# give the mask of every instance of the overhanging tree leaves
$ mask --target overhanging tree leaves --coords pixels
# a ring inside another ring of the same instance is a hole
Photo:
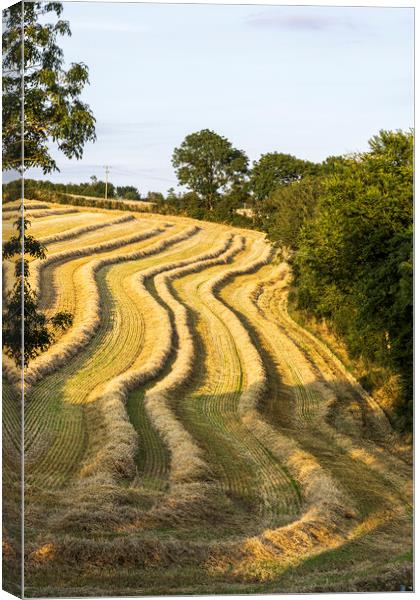
[[[44,174],[59,169],[50,151],[50,143],[55,142],[59,150],[68,158],[81,159],[85,142],[95,141],[95,120],[89,107],[81,101],[80,95],[88,80],[88,68],[82,63],[74,63],[65,71],[63,51],[57,44],[57,37],[71,34],[68,22],[60,19],[63,8],[59,2],[21,2],[3,11],[3,78],[2,82],[3,102],[3,168],[18,170],[22,179],[28,167],[39,167]],[[69,313],[61,312],[48,319],[38,308],[38,300],[28,282],[29,269],[27,260],[20,256],[15,263],[15,284],[3,306],[3,342],[6,353],[20,365],[22,358],[25,365],[40,352],[48,348],[54,339],[54,329],[68,327],[73,319]],[[17,234],[3,248],[3,259],[10,259],[22,253],[42,260],[45,256],[45,247],[27,232],[29,222],[24,218],[22,206],[22,217],[16,221]],[[51,13],[57,17],[56,23],[46,23],[43,18]],[[21,347],[21,330],[23,324],[24,329],[25,347]]]
[[[64,61],[63,51],[57,44],[57,37],[71,34],[69,23],[59,18],[63,9],[60,3],[25,2],[16,4],[4,11],[3,54],[3,169],[21,169],[23,157],[25,169],[29,167],[40,167],[44,174],[57,169],[57,165],[50,152],[49,143],[54,141],[67,158],[82,158],[84,143],[95,140],[95,120],[89,107],[81,101],[80,95],[88,80],[88,67],[82,63],[72,63],[66,71],[63,67]],[[21,156],[21,102],[22,90],[24,94],[24,157]],[[58,19],[55,23],[39,23],[39,17],[54,13]],[[22,58],[22,37],[24,41]]]
[[[174,150],[172,161],[180,184],[185,185],[199,196],[207,211],[213,211],[221,193],[229,190],[235,185],[239,184],[247,173],[248,159],[243,151],[234,148],[230,142],[225,138],[208,129],[188,135],[179,147]]]

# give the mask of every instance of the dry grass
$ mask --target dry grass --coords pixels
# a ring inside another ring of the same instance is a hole
[[[162,435],[171,451],[171,479],[175,482],[192,480],[208,474],[208,469],[202,458],[200,450],[191,437],[174,416],[170,408],[171,398],[183,385],[188,379],[192,373],[194,357],[194,341],[185,306],[178,301],[173,295],[170,288],[170,281],[192,272],[196,273],[213,265],[228,262],[240,251],[243,245],[243,238],[236,238],[230,249],[226,242],[226,251],[220,257],[197,262],[192,265],[175,269],[170,272],[159,275],[155,278],[155,287],[160,298],[169,308],[173,314],[177,339],[181,341],[177,356],[168,375],[145,394],[145,405],[152,421],[156,428]]]
[[[93,449],[91,457],[82,468],[81,473],[83,477],[89,476],[102,477],[109,481],[114,477],[133,476],[137,440],[135,432],[128,421],[125,409],[125,401],[129,391],[155,377],[163,368],[170,354],[175,334],[170,322],[169,315],[162,305],[155,301],[153,310],[157,311],[159,324],[155,334],[158,344],[157,350],[152,357],[140,366],[135,364],[107,383],[100,396],[90,396],[89,401],[97,400],[101,414],[101,427],[97,443],[92,443]],[[166,277],[176,276],[182,268],[198,269],[200,264],[204,269],[213,257],[219,257],[228,251],[231,241],[231,235],[218,248],[192,259],[180,261],[176,263],[167,263],[144,271],[131,282],[132,286],[139,287],[138,292],[148,293],[143,282],[165,272]],[[150,410],[150,402],[146,401],[146,405],[158,430],[165,426],[165,432],[171,428],[171,423],[162,418],[162,405],[156,420],[156,411]],[[181,436],[178,430],[176,451],[178,451]],[[175,329],[178,322],[175,318]]]

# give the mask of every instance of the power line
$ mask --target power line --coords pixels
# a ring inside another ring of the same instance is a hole
[[[170,179],[156,176],[150,175],[142,170],[135,171],[127,169],[123,169],[119,167],[113,167],[113,170],[121,173],[139,176],[145,178],[146,178],[173,183],[175,182],[175,179]]]

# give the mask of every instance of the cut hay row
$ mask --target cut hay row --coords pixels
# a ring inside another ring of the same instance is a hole
[[[241,364],[236,346],[228,324],[209,308],[202,293],[205,282],[215,277],[220,270],[212,269],[207,272],[181,279],[176,284],[176,291],[194,314],[198,351],[203,358],[202,368],[196,373],[194,383],[176,404],[177,414],[189,431],[205,450],[206,459],[219,484],[231,498],[257,512],[261,504],[256,484],[259,465],[248,448],[248,433],[243,429],[237,415],[237,406],[243,385],[245,367]],[[250,261],[249,246],[240,256],[236,262]],[[251,245],[251,257],[256,250]]]
[[[62,252],[69,252],[75,249],[81,251],[89,247],[99,249],[102,255],[101,249],[103,244],[107,244],[111,241],[115,241],[125,239],[128,243],[123,245],[130,250],[134,247],[132,246],[143,239],[137,240],[135,236],[144,235],[151,231],[158,230],[161,234],[166,230],[160,225],[146,223],[135,219],[127,223],[114,224],[110,229],[106,228],[85,233],[79,238],[56,242],[48,246],[48,254],[58,254]],[[117,249],[122,248],[122,246],[117,246]],[[110,251],[106,247],[105,252]],[[95,254],[92,252],[89,256]],[[116,249],[111,247],[110,250]]]
[[[145,240],[127,245],[118,246],[112,250],[106,250],[98,254],[94,253],[52,264],[41,271],[39,303],[40,308],[49,315],[61,310],[65,310],[73,314],[75,323],[80,317],[80,304],[77,299],[84,284],[84,280],[81,276],[81,269],[88,263],[97,258],[103,258],[120,255],[129,255],[150,245],[149,238]],[[123,223],[112,228],[89,233],[83,236],[83,241],[75,245],[84,248],[86,240],[92,247],[92,237],[104,241],[113,240],[113,234],[119,231],[123,233],[125,225]],[[137,226],[136,222],[131,222],[125,227],[129,228],[134,226],[135,233],[151,231],[151,229],[144,229],[144,224]],[[177,229],[170,231],[165,230],[159,235],[159,241],[169,238],[172,233],[176,233]],[[64,242],[70,245],[69,251],[74,247],[75,242]],[[58,339],[61,337],[59,333]]]
[[[179,233],[157,242],[145,248],[125,254],[119,254],[94,260],[86,264],[81,270],[81,275],[84,285],[80,292],[80,304],[84,307],[83,318],[78,324],[72,327],[60,341],[53,346],[48,353],[42,355],[35,359],[27,371],[25,380],[27,385],[32,385],[36,380],[57,368],[68,360],[84,347],[92,337],[100,321],[100,301],[95,282],[95,274],[103,267],[120,262],[139,259],[160,253],[167,248],[197,234],[200,229],[195,225]]]
[[[33,202],[29,203],[25,200],[24,205],[25,211],[30,210],[49,209],[50,207],[47,203]],[[2,210],[3,214],[6,213],[14,211],[19,211],[21,207],[21,203],[18,204],[10,205],[3,206]]]
[[[80,464],[81,458],[73,455],[85,438],[89,443],[80,449],[85,458],[85,478],[94,465],[94,458],[89,463],[88,456],[94,457],[96,450],[94,442],[97,433],[104,425],[102,412],[99,403],[95,401],[108,380],[135,363],[137,355],[147,358],[149,352],[156,351],[156,341],[151,318],[148,322],[152,329],[149,342],[141,353],[139,348],[143,346],[143,309],[148,306],[149,293],[139,299],[138,291],[133,287],[130,276],[150,265],[167,261],[173,256],[182,256],[186,251],[194,256],[197,242],[203,238],[201,234],[190,236],[178,244],[168,245],[167,251],[153,254],[141,261],[135,260],[115,263],[111,270],[100,270],[98,274],[99,293],[101,300],[101,320],[97,331],[88,346],[56,373],[42,380],[33,390],[27,410],[27,437],[32,448],[35,444],[40,451],[31,474],[34,482],[56,487],[62,485]],[[79,413],[84,415],[83,432],[77,436],[77,431],[66,426],[66,417],[73,421]],[[56,458],[63,451],[65,455],[62,461],[56,464]],[[36,439],[47,439],[44,450]],[[139,332],[141,337],[136,336],[125,339],[133,332]],[[123,323],[125,332],[122,336],[119,326]],[[78,488],[84,483],[79,479]],[[84,408],[81,403],[89,401]],[[60,429],[60,436],[54,434]],[[124,464],[123,456],[120,464]]]
[[[134,215],[123,215],[118,218],[103,222],[99,222],[94,224],[75,228],[40,238],[41,242],[46,245],[71,239],[77,238],[86,233],[99,230],[108,227],[115,225],[129,222],[135,220]]]
[[[64,215],[76,213],[80,211],[75,208],[47,208],[49,209],[34,210],[30,209],[25,211],[25,217],[30,220],[34,218],[35,219],[57,215]],[[13,219],[15,215],[7,213],[9,214],[3,215],[3,220],[6,221]]]
[[[229,322],[229,327],[237,342],[239,350],[245,359],[247,367],[247,386],[240,399],[239,410],[243,422],[248,429],[250,436],[255,436],[276,460],[283,464],[299,483],[305,500],[305,514],[293,524],[270,530],[261,536],[247,540],[243,545],[242,550],[244,554],[242,561],[226,557],[226,565],[232,565],[243,577],[246,572],[251,576],[255,576],[261,568],[260,562],[269,555],[273,563],[281,561],[287,564],[291,555],[302,558],[321,548],[324,549],[338,543],[340,537],[336,530],[336,521],[342,521],[348,503],[332,480],[311,455],[302,451],[294,439],[289,436],[283,435],[262,418],[259,411],[259,405],[264,395],[266,383],[264,367],[248,333],[234,313],[228,314],[224,305],[217,310],[225,322]],[[213,282],[209,282],[206,294],[213,295],[223,283],[235,275],[231,273],[220,276]],[[269,490],[268,483],[272,477],[267,465],[262,464],[265,491],[267,501],[274,490]],[[257,259],[254,268],[259,264],[264,264],[264,259]],[[320,543],[320,534],[322,530],[325,543]],[[242,274],[246,272],[245,267],[237,270]],[[214,305],[214,300],[208,299]],[[253,268],[250,264],[249,271]]]
[[[276,429],[270,432],[265,425],[260,432],[268,442],[271,436],[271,447],[276,454],[285,456],[289,453],[288,466],[303,486],[308,504],[310,509],[298,523],[271,533],[267,538],[269,550],[262,548],[266,540],[254,540],[246,545],[248,556],[240,570],[253,573],[258,567],[255,558],[264,556],[270,560],[278,560],[273,552],[273,543],[279,548],[281,561],[286,565],[301,560],[302,556],[299,545],[305,549],[303,556],[323,551],[324,547],[335,547],[345,542],[345,532],[351,525],[352,521],[346,521],[346,514],[355,515],[351,504],[337,489],[336,485],[315,465],[314,452],[316,457],[316,447],[307,445],[305,437],[299,432],[299,441],[303,441],[305,446],[311,450],[312,454],[302,451],[291,436],[284,442]],[[378,487],[366,471],[362,470],[360,475],[361,487],[375,486],[386,504],[393,500],[384,488],[380,494]],[[274,348],[282,348],[281,340],[276,341],[274,323],[269,323],[266,333],[269,340],[274,342]],[[360,470],[350,461],[348,472],[350,476]],[[242,296],[238,300],[242,310],[247,310]],[[337,461],[343,471],[343,459],[338,452]],[[355,490],[354,482],[350,480],[350,492]],[[328,440],[329,448],[334,447],[334,440]],[[255,432],[258,421],[252,423]],[[322,531],[323,543],[320,539],[320,526]],[[319,541],[308,544],[311,538]],[[332,472],[336,475],[337,469],[333,468]],[[285,556],[284,545],[288,550]],[[340,485],[344,483],[341,476]],[[366,500],[366,493],[362,499]]]
[[[206,461],[209,465],[213,476],[224,491],[236,501],[246,506],[252,504],[255,464],[246,453],[234,430],[237,425],[236,408],[242,385],[243,374],[236,347],[227,325],[218,319],[201,299],[200,290],[205,282],[221,270],[213,268],[197,275],[193,274],[176,281],[174,287],[176,292],[194,316],[196,353],[202,357],[200,363],[196,368],[193,381],[175,403],[176,414],[190,433],[205,451]],[[239,260],[248,255],[248,248],[236,259]]]
[[[48,255],[46,259],[33,261],[31,265],[31,272],[30,276],[32,288],[36,294],[39,292],[40,286],[41,271],[55,264],[71,260],[80,257],[103,253],[112,250],[121,248],[156,236],[163,232],[163,228],[158,227],[129,236],[123,236],[116,239],[109,240],[100,244],[83,247],[78,247]]]
[[[278,327],[279,321],[269,315],[267,311],[262,310],[260,303],[271,287],[267,282],[277,282],[282,280],[280,268],[278,277],[273,278],[273,273],[277,269],[270,269],[268,279],[256,285],[251,281],[243,285],[244,289],[237,294],[236,306],[244,304],[258,330],[263,329],[269,352],[274,358],[282,380],[284,400],[282,407],[282,418],[283,424],[295,421],[297,427],[304,427],[308,425],[308,421],[322,419],[329,411],[335,397],[326,380],[319,376],[319,372],[314,369],[305,352],[291,340],[282,326]],[[292,402],[286,402],[290,395],[294,398]],[[273,334],[270,342],[269,331]]]
[[[137,437],[133,435],[133,428],[128,422],[125,407],[126,396],[130,391],[157,376],[164,366],[170,354],[174,335],[168,314],[164,307],[156,301],[151,314],[155,313],[155,322],[158,327],[155,338],[157,349],[148,360],[141,355],[141,360],[136,361],[127,369],[116,377],[109,379],[98,399],[98,390],[90,401],[97,400],[97,407],[102,412],[100,436],[95,435],[98,428],[93,428],[89,439],[98,438],[92,444],[91,458],[84,465],[81,471],[82,476],[100,476],[106,479],[119,478],[123,471],[127,476],[134,471],[134,462],[137,445]],[[231,247],[231,235],[226,240],[212,251],[188,260],[183,260],[178,263],[168,263],[154,267],[142,272],[131,281],[133,292],[147,297],[148,293],[144,281],[166,271],[168,276],[188,264],[192,268],[198,269],[201,263],[205,269],[212,257],[222,256]],[[120,368],[125,368],[121,363]]]
[[[204,231],[194,238],[194,244],[189,243],[187,249],[182,251],[174,250],[165,254],[165,261],[155,267],[151,267],[146,271],[131,277],[132,284],[141,296],[140,302],[144,313],[147,317],[146,338],[142,354],[138,358],[132,369],[141,368],[144,361],[152,366],[152,371],[150,375],[155,379],[161,369],[154,369],[153,365],[164,365],[175,348],[174,339],[174,330],[167,311],[153,292],[152,278],[161,272],[187,265],[209,257],[209,252],[200,255],[201,249],[212,248],[220,236],[216,228],[210,231]],[[145,380],[142,386],[135,388],[127,397],[127,409],[130,419],[138,434],[139,450],[136,458],[137,466],[137,476],[132,485],[144,485],[159,489],[165,487],[169,468],[169,457],[167,449],[153,427],[144,406],[144,388]],[[156,337],[158,331],[159,346],[156,343]]]
[[[155,277],[155,289],[160,298],[169,308],[172,312],[178,339],[181,343],[175,360],[168,375],[157,384],[146,392],[144,402],[151,420],[154,425],[166,442],[171,452],[171,482],[190,481],[207,475],[207,466],[202,458],[200,449],[189,434],[174,416],[171,407],[171,400],[176,391],[181,389],[192,373],[194,361],[194,340],[185,306],[175,298],[171,289],[171,281],[190,273],[200,271],[216,264],[228,263],[243,248],[244,240],[240,237],[236,237],[230,249],[220,257],[189,266],[173,270],[169,274],[163,273]]]
[[[97,485],[99,476],[104,482],[115,476],[127,476],[131,473],[130,460],[127,444],[135,442],[124,412],[124,404],[120,406],[118,394],[104,384],[108,381],[114,381],[120,392],[123,384],[132,385],[133,367],[130,373],[123,373],[121,378],[117,375],[136,363],[136,358],[143,346],[142,331],[139,338],[137,332],[142,329],[143,316],[141,311],[147,304],[148,293],[139,300],[137,286],[133,287],[130,277],[125,283],[124,268],[115,267],[105,275],[102,270],[99,278],[102,315],[99,331],[87,349],[83,352],[55,377],[45,380],[42,386],[35,390],[28,409],[32,419],[28,421],[28,440],[33,421],[46,423],[48,413],[43,420],[38,413],[35,420],[34,414],[39,409],[44,410],[52,389],[65,405],[89,402],[84,410],[85,420],[85,436],[88,435],[88,446],[83,449],[87,457],[81,470],[84,479],[92,477]],[[51,486],[60,485],[77,463],[66,462],[56,465],[55,460],[64,447],[77,448],[78,438],[72,439],[73,432],[64,430],[42,454],[31,473],[38,483],[44,478],[44,482]],[[43,431],[39,429],[30,436],[33,447],[35,437],[40,437]],[[133,260],[130,268],[138,271],[142,264]],[[63,379],[67,382],[65,388],[60,391],[60,383]],[[122,322],[125,326],[123,336],[119,327]],[[191,241],[187,250],[194,254]],[[147,359],[148,353],[142,351],[145,357],[137,366]],[[157,315],[155,325],[159,326],[160,315]],[[99,452],[95,441],[99,434]],[[149,375],[153,375],[154,366],[152,363]],[[128,451],[115,451],[117,447]],[[143,369],[143,378],[148,374]],[[169,264],[162,268],[171,268]],[[55,418],[58,411],[54,410]],[[107,291],[112,282],[112,288]]]
[[[221,245],[210,252],[198,253],[198,249],[190,248],[184,256],[191,255],[193,258],[183,258],[179,260],[171,260],[134,276],[131,282],[141,295],[145,314],[155,317],[148,329],[156,333],[145,345],[144,351],[145,359],[140,356],[138,361],[133,366],[123,377],[130,389],[143,385],[148,381],[155,378],[163,368],[170,355],[175,344],[174,330],[167,311],[157,299],[147,289],[146,282],[160,273],[204,261],[221,254],[229,248],[231,235]],[[140,451],[137,458],[137,467],[141,482],[151,482],[153,486],[160,486],[163,478],[167,472],[168,457],[165,449],[155,431],[144,408],[144,391],[142,387],[130,394],[127,401],[130,418],[139,436]],[[207,232],[204,237],[206,245],[213,243],[213,238]],[[156,348],[156,335],[158,331],[159,344]],[[166,455],[162,461],[162,452]]]
[[[244,374],[244,383],[236,407],[240,418],[238,423],[233,419],[227,420],[222,413],[220,420],[225,421],[229,434],[241,444],[250,462],[256,465],[257,480],[253,482],[254,492],[259,497],[261,513],[271,521],[282,520],[289,515],[295,513],[299,504],[295,488],[285,471],[271,456],[264,447],[264,443],[254,438],[250,432],[243,428],[240,422],[243,417],[244,407],[251,397],[256,404],[265,390],[265,375],[261,360],[257,351],[253,346],[245,330],[233,314],[214,295],[219,286],[238,275],[243,273],[256,271],[270,259],[270,251],[264,243],[253,242],[253,251],[243,266],[236,267],[211,279],[200,288],[203,301],[222,323],[228,324],[228,330],[223,335],[231,336],[235,344],[235,350],[240,358]]]
[[[361,407],[365,417],[369,419],[369,429],[377,435],[382,435],[391,447],[393,446],[391,438],[393,434],[389,421],[381,408],[350,373],[331,350],[310,332],[300,327],[290,316],[287,311],[286,300],[288,277],[281,277],[280,283],[270,288],[271,303],[275,303],[276,318],[280,318],[285,331],[289,338],[293,339],[294,343],[299,344],[302,349],[307,351],[314,363],[318,365],[321,373],[328,373],[331,378],[342,384],[347,383],[347,391],[351,392],[352,398],[356,400]]]
[[[260,416],[257,410],[259,397],[263,394],[263,372],[260,365],[254,359],[256,385],[246,397],[242,397],[243,403],[241,407],[243,419],[250,429],[273,454],[285,464],[300,484],[309,509],[296,524],[275,530],[261,540],[250,540],[246,545],[247,551],[251,551],[249,560],[245,560],[244,568],[251,573],[258,568],[256,564],[252,568],[248,561],[255,562],[257,556],[274,559],[272,548],[274,541],[278,544],[277,558],[287,563],[290,556],[301,557],[317,550],[339,543],[339,538],[334,530],[338,521],[342,522],[348,502],[332,480],[317,463],[316,459],[310,454],[303,452],[292,438],[282,435],[264,420]],[[314,535],[318,541],[320,531],[323,531],[324,543],[307,543]],[[241,349],[246,347],[246,338],[242,337]],[[260,546],[268,543],[268,552]],[[303,547],[303,552],[299,550],[299,542]],[[270,340],[273,333],[268,332]],[[242,300],[240,309],[244,309]],[[239,329],[236,336],[240,336]]]
[[[16,215],[21,214],[21,206],[19,203],[18,205],[8,206],[3,206],[2,208],[3,218],[4,220],[4,215],[8,213],[15,212]],[[42,208],[47,208],[47,206],[42,206]],[[8,220],[9,216],[7,216],[7,218]]]
[[[31,222],[30,233],[38,239],[54,234],[55,235],[73,228],[86,226],[109,221],[115,219],[115,214],[111,211],[107,212],[82,211],[68,215],[50,216],[35,220]]]
[[[85,353],[80,353],[81,347],[81,337],[73,332],[73,338],[79,349],[79,356],[72,361],[64,361],[67,365],[58,372],[56,377],[41,380],[39,384],[31,392],[30,402],[27,409],[28,413],[27,423],[28,427],[28,437],[31,441],[30,446],[37,435],[41,435],[43,426],[49,416],[59,416],[59,409],[63,395],[67,397],[71,390],[71,373],[78,374],[79,378],[86,372],[86,381],[75,382],[74,390],[75,396],[71,401],[75,402],[79,394],[83,395],[96,380],[100,381],[103,373],[106,378],[106,372],[101,365],[90,372],[82,367],[85,363],[87,368],[91,362],[90,354],[93,349],[91,343]],[[88,262],[80,271],[80,281],[79,292],[86,293],[86,298],[79,298],[83,307],[82,316],[86,320],[86,313],[96,294],[96,284],[92,280],[92,295],[84,287],[89,279],[86,273],[90,272],[93,280],[95,269],[99,269],[107,264],[115,264],[131,259],[136,267],[136,258],[159,256],[164,248],[174,246],[184,240],[188,240],[197,230],[196,229],[184,231],[178,235],[159,242],[142,250],[126,255],[114,255],[93,264]],[[102,307],[101,329],[107,329],[107,320],[112,319],[113,308]],[[66,402],[66,407],[70,420],[78,419],[78,412],[75,407],[70,407]],[[63,439],[72,435],[66,428],[64,415],[63,419],[62,434]],[[77,448],[77,438],[69,444],[69,448]],[[49,404],[58,398],[58,406],[49,408]],[[44,418],[36,414],[38,410],[47,411]],[[100,345],[102,340],[95,337],[94,342],[95,346]],[[31,423],[31,418],[37,426],[37,431],[33,430]],[[67,445],[58,443],[58,452]],[[37,473],[42,473],[42,464],[37,467]],[[61,476],[62,470],[57,469],[57,477]],[[118,368],[118,361],[110,361]],[[64,390],[63,381],[69,381]],[[83,431],[78,437],[83,441]],[[136,316],[132,324],[136,325]],[[53,432],[58,428],[54,425]],[[45,357],[51,356],[51,351]],[[101,285],[103,280],[101,276],[100,281]],[[125,341],[119,336],[121,342]],[[141,263],[136,268],[141,268]],[[50,397],[53,390],[53,398]],[[103,347],[107,348],[106,342]],[[29,435],[30,431],[34,435]]]
[[[359,426],[358,413],[354,416],[354,409],[343,417],[336,415],[334,421],[335,427],[329,426],[329,420],[320,422],[325,435],[329,437],[334,445],[338,447],[355,461],[360,461],[378,476],[388,482],[396,493],[402,493],[409,503],[412,503],[411,469],[400,459],[386,451],[367,438],[364,429]],[[287,322],[287,326],[282,329],[283,340],[290,344],[290,339],[300,349],[303,345],[308,355],[307,362],[311,365],[320,361],[328,359],[329,370],[324,366],[324,373],[330,372],[330,381],[324,380],[324,395],[329,393],[331,410],[336,411],[336,403],[332,402],[343,393],[343,382],[352,382],[343,372],[344,368],[337,358],[331,359],[320,341],[303,330],[299,341],[299,333],[300,327],[295,323],[289,323],[290,318],[286,312],[283,290],[283,296],[274,295],[275,301],[270,303],[271,310],[275,316],[272,320],[272,325]],[[385,437],[388,441],[387,447],[392,448],[395,443],[389,429],[389,422],[374,407],[371,413],[369,403],[369,434],[381,440]],[[354,408],[354,396],[358,397],[360,385],[358,383],[355,389],[350,388],[350,400]],[[346,383],[344,387],[344,400],[348,403],[349,395],[349,387]],[[324,377],[318,371],[317,379],[322,381]],[[262,295],[259,302],[264,306],[263,300],[266,296]],[[311,346],[304,342],[310,337]],[[368,394],[364,391],[363,398]]]

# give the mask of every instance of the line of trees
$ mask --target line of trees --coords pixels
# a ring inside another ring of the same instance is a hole
[[[403,424],[411,425],[413,391],[413,132],[382,131],[369,141],[369,151],[343,160],[321,181],[321,194],[315,186],[310,201],[311,209],[301,209],[297,203],[295,213],[300,223],[294,243],[295,253],[292,260],[296,292],[295,303],[297,308],[319,319],[325,319],[339,336],[345,340],[350,356],[363,359],[399,376],[400,392],[396,407]],[[291,203],[296,195],[292,188],[289,195]],[[287,225],[285,235],[281,242],[287,242]],[[282,223],[277,232],[281,239]],[[279,202],[285,204],[284,196]]]
[[[62,194],[69,194],[99,198],[105,198],[106,181],[97,180],[96,176],[92,176],[89,182],[83,182],[79,184],[73,183],[64,184],[45,180],[37,180],[25,178],[25,187],[27,194],[44,191],[49,192],[56,192]],[[131,185],[121,186],[116,186],[112,183],[108,181],[107,192],[107,197],[111,199],[138,200],[142,199],[139,191],[136,187]],[[21,188],[20,180],[15,180],[3,185],[4,201],[10,201],[20,198]]]

